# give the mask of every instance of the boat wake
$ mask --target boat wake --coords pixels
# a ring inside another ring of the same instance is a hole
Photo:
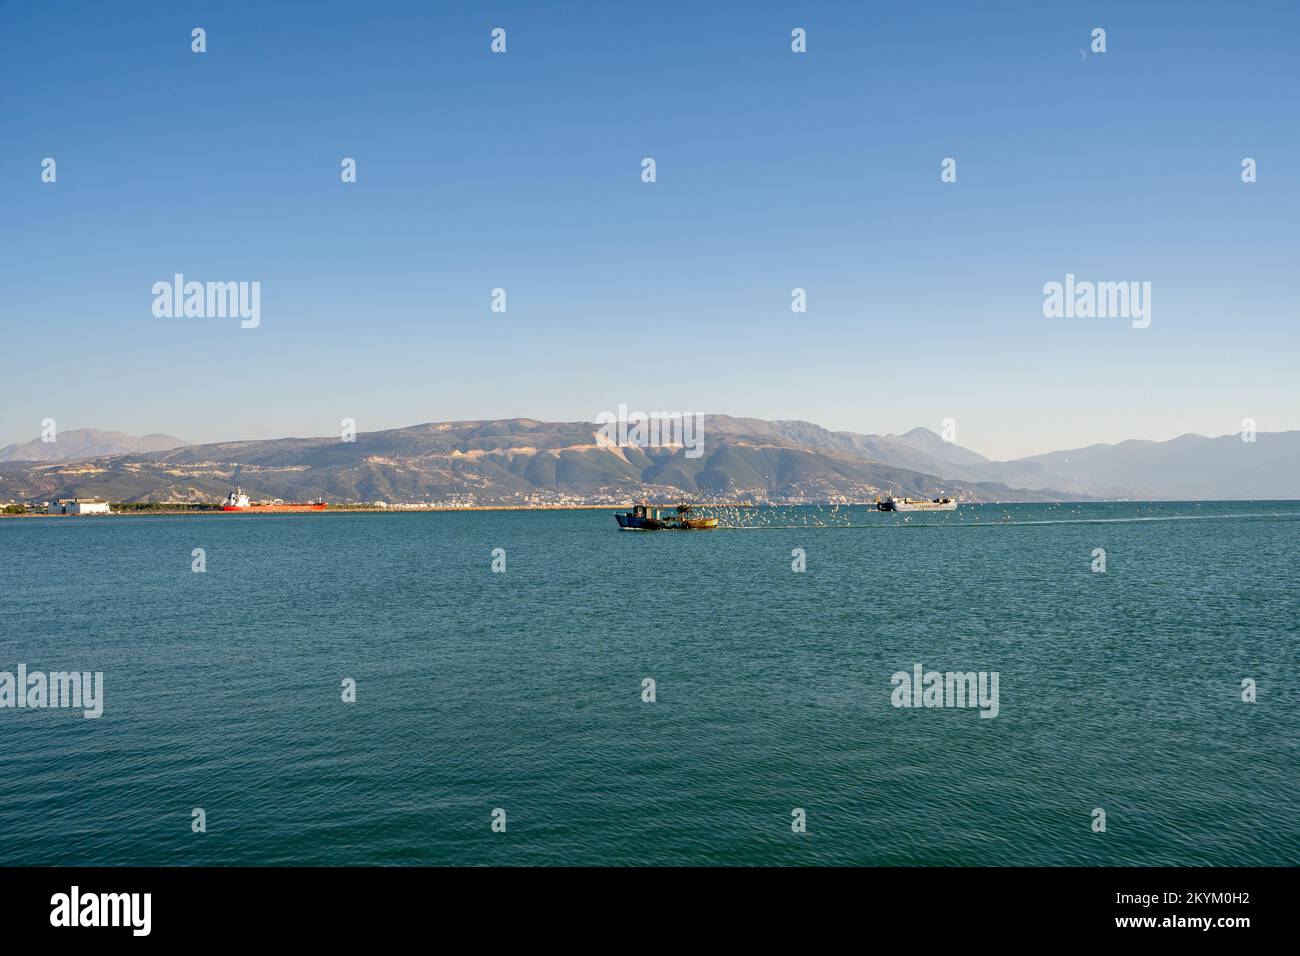
[[[1179,515],[1056,518],[1044,519],[1018,518],[1008,514],[957,518],[946,520],[915,520],[913,516],[881,515],[881,520],[855,523],[847,514],[839,521],[834,514],[819,514],[797,515],[805,520],[798,522],[790,520],[791,516],[778,510],[768,515],[760,513],[749,514],[739,521],[730,515],[721,515],[717,531],[786,530],[892,530],[914,528],[993,528],[1027,526],[1115,524],[1191,521],[1256,520],[1300,520],[1300,515],[1276,512],[1243,514]]]

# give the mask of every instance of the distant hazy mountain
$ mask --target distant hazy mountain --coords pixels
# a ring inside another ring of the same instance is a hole
[[[900,435],[865,435],[846,431],[832,432],[816,425],[800,421],[778,421],[769,423],[774,433],[789,440],[824,451],[854,456],[932,474],[956,477],[954,471],[963,471],[966,467],[987,464],[988,460],[977,453],[946,441],[929,429],[919,427]],[[972,473],[971,480],[985,480]]]
[[[1191,434],[1167,441],[1131,440],[1112,445],[1103,444],[1000,462],[991,461],[922,427],[900,435],[861,435],[850,432],[831,432],[806,422],[772,422],[774,430],[804,444],[961,481],[994,483],[1022,489],[1053,489],[1053,493],[1119,498],[1179,500],[1204,499],[1284,499],[1300,497],[1300,431],[1257,433],[1255,442],[1243,442],[1239,434],[1211,438]]]
[[[1114,497],[1181,499],[1279,499],[1300,497],[1300,431],[1258,433],[1254,442],[1244,442],[1239,433],[1213,438],[1190,434],[1162,442],[1136,440],[1045,454],[1004,463],[987,473],[993,479],[1034,487],[1037,483],[1067,490],[1090,489],[1092,493]]]
[[[163,434],[154,434],[138,437],[119,432],[93,429],[72,429],[55,432],[55,441],[46,443],[39,438],[22,444],[11,444],[0,449],[0,461],[62,461],[94,458],[127,453],[162,451],[186,445],[186,441]]]
[[[94,459],[69,465],[0,465],[0,498],[36,500],[75,495],[126,501],[216,501],[238,483],[252,496],[301,500],[322,496],[331,501],[432,501],[488,504],[542,502],[625,502],[637,497],[790,501],[867,500],[885,492],[931,497],[945,492],[970,500],[1058,500],[1063,496],[1048,489],[1021,490],[991,482],[957,480],[869,458],[848,441],[804,423],[775,423],[717,415],[705,417],[703,455],[688,459],[681,448],[602,447],[592,423],[546,423],[527,419],[429,424],[358,435],[352,443],[333,438],[295,438],[189,446],[168,451]]]

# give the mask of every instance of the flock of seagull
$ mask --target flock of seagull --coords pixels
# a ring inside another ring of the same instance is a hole
[[[825,504],[788,506],[747,506],[721,505],[698,507],[700,511],[719,519],[718,530],[760,530],[858,528],[910,525],[914,515],[879,512],[872,505],[856,505]],[[960,510],[946,515],[925,513],[918,525],[944,525],[954,523],[983,523],[981,512],[972,509],[963,514]],[[1003,511],[996,519],[1000,524],[1013,521],[1010,513]]]

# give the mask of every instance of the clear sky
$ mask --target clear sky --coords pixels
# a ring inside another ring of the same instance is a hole
[[[395,3],[0,3],[0,444],[36,438],[42,424],[175,434],[190,441],[337,434],[346,416],[364,431],[429,421],[509,417],[591,421],[601,410],[696,411],[810,420],[831,428],[884,433],[956,419],[958,442],[997,459],[1124,438],[1233,433],[1250,416],[1262,431],[1300,428],[1300,257],[1300,5],[1293,3]],[[236,319],[154,317],[152,285],[179,272],[189,280],[261,282],[261,326],[243,330]],[[1151,282],[1152,323],[1043,316],[1043,285],[1069,273],[1089,280]],[[507,53],[489,52],[492,28],[507,30]],[[806,28],[808,53],[790,51],[792,28]],[[342,157],[356,158],[358,182],[340,181]],[[1094,26],[1106,29],[1106,53],[1088,52]],[[808,312],[791,312],[792,288],[807,289]],[[191,52],[192,28],[207,29],[207,53]],[[939,181],[944,157],[957,160],[957,183]],[[507,289],[507,313],[489,310],[494,287]],[[1258,182],[1241,182],[1242,158],[1257,160]],[[641,182],[642,157],[657,160],[657,182]],[[57,182],[41,182],[43,158],[57,160]]]

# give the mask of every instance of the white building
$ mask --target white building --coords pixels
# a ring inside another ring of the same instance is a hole
[[[67,498],[49,502],[47,508],[47,514],[65,514],[70,515],[93,514],[111,514],[108,503],[98,499]]]

